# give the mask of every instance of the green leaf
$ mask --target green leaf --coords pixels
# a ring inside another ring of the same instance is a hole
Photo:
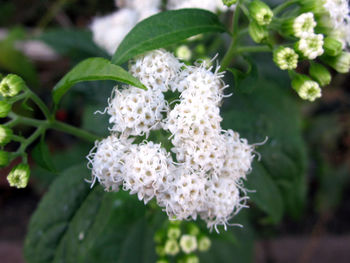
[[[44,140],[41,140],[34,148],[31,153],[31,155],[33,158],[36,164],[45,169],[49,171],[54,172],[56,171],[56,169],[51,158],[51,155],[49,150]]]
[[[24,254],[28,263],[83,263],[102,262],[106,263],[119,262],[143,262],[152,263],[156,261],[156,256],[154,251],[153,236],[156,227],[160,224],[158,220],[153,220],[152,226],[146,218],[146,206],[138,200],[136,196],[130,196],[129,193],[123,191],[116,193],[105,192],[99,184],[92,189],[83,179],[89,178],[90,171],[86,169],[86,164],[71,167],[55,180],[39,205],[30,222],[29,228],[24,247]]]
[[[283,213],[283,202],[282,196],[278,187],[276,183],[272,179],[263,166],[259,162],[254,162],[253,169],[254,173],[252,175],[248,175],[248,179],[245,184],[248,189],[254,190],[254,192],[250,192],[248,193],[250,200],[254,202],[259,208],[269,215],[272,223],[278,223],[282,219]]]
[[[210,32],[225,32],[225,27],[220,22],[217,15],[205,10],[199,9],[183,9],[179,10],[173,10],[159,13],[142,21],[131,30],[118,47],[112,59],[113,64],[122,64],[135,56],[154,49],[168,46],[181,41],[187,38],[198,34]]]
[[[290,95],[289,90],[285,89],[285,83],[289,83],[287,78],[280,85],[272,81],[268,81],[264,79],[260,79],[254,83],[253,92],[248,94],[239,93],[235,93],[224,106],[223,119],[224,119],[223,126],[226,129],[232,129],[238,131],[242,137],[247,138],[250,144],[261,142],[268,136],[268,140],[263,146],[257,147],[256,151],[260,153],[262,158],[260,163],[274,183],[279,188],[283,201],[284,211],[286,211],[292,216],[296,217],[302,212],[305,202],[305,168],[306,160],[305,145],[302,138],[300,113],[297,105]],[[262,202],[256,202],[256,205],[269,214],[270,218],[278,219],[280,215],[273,213],[273,207],[278,207],[279,200],[273,200],[270,197],[265,200],[270,201],[263,205]],[[248,176],[248,181],[256,176],[260,176],[259,169],[253,169],[252,173]],[[276,199],[281,196],[276,195]]]
[[[83,61],[76,66],[69,72],[58,82],[54,88],[52,96],[55,104],[57,105],[64,94],[74,85],[80,82],[86,81],[103,80],[113,80],[125,83],[141,88],[146,89],[139,80],[134,77],[129,73],[122,68],[118,66],[113,64],[109,61],[105,59],[101,58],[91,58]]]

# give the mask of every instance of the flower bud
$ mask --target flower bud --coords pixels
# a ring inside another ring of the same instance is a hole
[[[9,161],[9,153],[5,151],[0,150],[0,167],[4,167],[8,165]]]
[[[324,5],[326,1],[327,0],[299,0],[298,2],[301,8],[301,11],[304,12],[311,12],[315,14],[322,14],[326,12]]]
[[[309,72],[310,76],[320,84],[320,86],[325,86],[329,84],[330,84],[332,78],[331,74],[328,70],[327,68],[320,64],[316,63],[312,63],[310,67]]]
[[[297,92],[300,97],[305,100],[313,101],[318,98],[321,97],[321,91],[320,87],[318,83],[310,79],[308,76],[300,74],[295,74],[292,81],[292,85],[293,89]]]
[[[342,52],[343,46],[342,42],[332,37],[326,37],[324,40],[324,48],[325,54],[329,55],[330,56],[336,56],[340,54]]]
[[[203,236],[199,238],[198,243],[198,250],[204,252],[208,250],[209,250],[209,249],[211,245],[211,241],[207,236]]]
[[[157,246],[156,247],[156,254],[160,256],[161,257],[166,255],[165,252],[164,247],[160,245],[159,245]]]
[[[200,262],[198,257],[195,255],[190,255],[186,257],[185,262],[186,263],[198,263]]]
[[[313,13],[309,12],[308,13],[304,13],[295,18],[292,18],[285,21],[282,26],[283,32],[283,33],[294,36],[298,38],[304,38],[314,34],[314,28],[315,28],[317,24],[314,18],[314,17]]]
[[[23,79],[17,75],[13,74],[9,74],[1,80],[0,85],[0,94],[4,97],[12,97],[17,95],[20,91],[24,89],[26,85]]]
[[[170,227],[168,230],[167,235],[169,239],[176,239],[180,237],[181,233],[181,231],[179,227]]]
[[[191,51],[188,47],[189,46],[183,45],[182,45],[178,47],[175,52],[176,56],[180,59],[185,61],[189,61],[190,60],[192,56],[192,52]]]
[[[342,52],[341,54],[335,57],[330,57],[328,56],[323,59],[324,63],[325,62],[337,71],[337,72],[342,73],[348,73],[350,69],[350,53],[348,52]]]
[[[249,12],[253,19],[261,26],[268,25],[271,23],[273,15],[273,13],[269,6],[267,5],[263,2],[259,0],[255,0],[249,4]]]
[[[165,254],[174,256],[179,253],[180,249],[177,241],[173,239],[168,239],[165,244],[164,249]]]
[[[0,118],[4,118],[7,117],[7,116],[11,109],[11,104],[7,103],[9,102],[4,101],[0,101]]]
[[[7,177],[7,179],[11,187],[21,188],[25,188],[27,186],[29,179],[30,173],[30,169],[28,164],[19,164],[13,168]]]
[[[5,126],[1,125],[0,126],[0,145],[5,145],[10,142],[12,137],[13,133],[11,129]]]
[[[238,0],[222,0],[222,2],[225,6],[230,7],[238,2],[236,1]]]
[[[165,259],[160,259],[155,262],[157,263],[169,263],[169,261]]]
[[[323,45],[324,43],[322,34],[315,34],[309,36],[305,38],[300,39],[296,44],[296,49],[305,57],[311,60],[312,60],[321,55],[324,53]]]
[[[191,223],[189,224],[188,225],[188,233],[191,235],[196,236],[200,234],[200,230],[196,224],[192,223]]]
[[[197,241],[195,236],[191,235],[183,235],[180,240],[180,246],[184,253],[188,254],[196,250],[197,248]]]
[[[285,70],[291,70],[296,68],[298,63],[298,59],[299,57],[297,53],[291,48],[287,47],[283,47],[281,46],[274,51],[273,55],[273,59],[274,61],[280,69]]]
[[[250,35],[254,42],[259,43],[263,42],[263,41],[267,40],[269,33],[268,35],[268,31],[266,28],[259,25],[255,21],[251,21],[248,28],[249,32]]]

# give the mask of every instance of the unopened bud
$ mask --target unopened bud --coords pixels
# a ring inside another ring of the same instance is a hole
[[[326,2],[326,0],[299,0],[298,2],[301,7],[301,11],[304,12],[312,12],[315,14],[322,14],[326,12],[327,11],[324,7],[324,5]]]
[[[312,63],[310,67],[309,72],[310,76],[320,84],[320,86],[325,86],[329,84],[330,84],[332,78],[331,74],[328,70],[327,68],[320,64],[316,63]]]
[[[238,2],[236,1],[238,0],[222,0],[223,4],[228,7],[230,7]]]
[[[185,61],[189,61],[191,59],[192,55],[192,53],[188,46],[184,45],[182,45],[178,47],[175,52],[176,56],[180,59]]]
[[[298,55],[294,50],[294,49],[287,47],[280,47],[276,49],[273,54],[273,59],[276,64],[280,69],[285,70],[291,70],[296,68],[298,64],[298,60],[299,56]]]
[[[191,235],[183,235],[180,240],[180,246],[184,253],[188,254],[196,250],[197,248],[197,241],[195,236]]]
[[[165,254],[174,256],[175,255],[179,253],[180,249],[177,241],[173,239],[168,239],[165,244],[164,249]]]
[[[5,151],[0,150],[0,167],[4,167],[8,165],[9,161],[9,153]]]
[[[322,60],[325,62],[337,71],[337,72],[342,73],[348,73],[350,69],[350,53],[348,52],[343,52],[339,55],[334,57],[326,57]]]
[[[198,257],[195,255],[188,255],[185,260],[184,262],[187,263],[198,263],[200,262]]]
[[[20,91],[24,89],[26,85],[23,79],[17,75],[13,74],[9,74],[1,80],[0,85],[0,94],[4,97],[12,97],[17,95]]]
[[[259,43],[261,43],[267,40],[269,34],[267,29],[265,27],[258,25],[259,24],[255,21],[251,21],[248,28],[249,32],[250,35],[254,42]]]
[[[209,249],[211,245],[211,241],[207,236],[203,236],[199,238],[198,243],[198,250],[204,252],[208,250],[209,250]]]
[[[314,17],[313,13],[309,12],[308,13],[304,13],[295,18],[288,19],[288,20],[283,23],[282,28],[285,34],[294,36],[298,38],[304,38],[314,34],[314,28],[315,28],[317,24],[314,18]]]
[[[324,46],[325,54],[326,54],[330,56],[336,56],[340,54],[342,52],[343,46],[342,42],[332,37],[326,37],[324,40]]]
[[[11,141],[13,133],[11,129],[5,126],[1,125],[0,126],[0,145],[5,145]]]
[[[261,26],[268,25],[271,23],[273,15],[273,13],[269,6],[263,2],[259,0],[255,0],[249,4],[249,12],[253,19]]]
[[[320,87],[318,83],[310,79],[308,76],[300,74],[295,74],[295,75],[292,81],[292,85],[293,89],[297,92],[300,97],[305,100],[313,101],[316,99],[321,97],[321,91]]]
[[[13,168],[7,177],[7,179],[11,187],[21,188],[25,188],[27,186],[29,179],[30,173],[30,169],[28,164],[19,164]]]
[[[179,227],[171,226],[168,230],[167,235],[169,239],[176,239],[180,237],[181,233],[181,231]]]
[[[5,101],[0,101],[0,118],[4,118],[7,117],[8,114],[11,110],[11,104]]]

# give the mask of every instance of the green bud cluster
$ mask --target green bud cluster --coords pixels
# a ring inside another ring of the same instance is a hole
[[[159,257],[159,260],[156,262],[169,262],[171,257],[176,259],[176,262],[191,263],[199,263],[199,258],[195,253],[196,251],[203,252],[208,251],[211,245],[211,242],[209,238],[201,232],[200,228],[194,223],[182,223],[179,221],[171,221],[164,227],[163,227],[156,232],[154,236],[154,240],[156,243],[156,253]]]

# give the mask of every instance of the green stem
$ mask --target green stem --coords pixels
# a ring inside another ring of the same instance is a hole
[[[290,0],[285,2],[273,9],[273,12],[275,16],[290,6],[299,2],[299,0]]]
[[[271,50],[272,49],[268,46],[243,46],[245,47],[240,47],[236,49],[236,53],[240,54],[243,53],[248,53],[265,52],[270,52]]]
[[[45,127],[39,127],[27,138],[24,141],[21,145],[20,147],[14,155],[14,157],[16,157],[22,155],[24,153],[25,153],[26,148],[38,138],[41,134],[45,132]]]
[[[15,135],[12,135],[11,138],[13,141],[21,142],[22,143],[26,141],[27,140],[23,137]]]
[[[34,93],[32,92],[30,92],[30,98],[33,100],[43,113],[45,117],[47,120],[51,119],[51,115],[49,110],[42,100]]]
[[[100,139],[100,137],[96,135],[90,133],[84,130],[78,128],[56,120],[54,120],[50,123],[49,128],[50,128],[67,133],[83,139],[89,142],[95,142],[95,141]]]
[[[49,121],[43,120],[39,120],[31,118],[20,116],[12,112],[8,115],[11,119],[12,117],[12,121],[8,122],[6,125],[10,127],[20,124],[28,125],[29,126],[40,127],[45,126],[43,127],[47,128],[49,124]]]

